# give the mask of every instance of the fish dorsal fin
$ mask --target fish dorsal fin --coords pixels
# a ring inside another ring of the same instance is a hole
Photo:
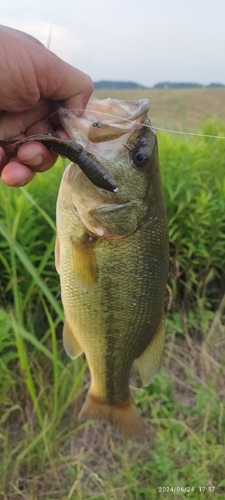
[[[58,234],[56,235],[55,248],[55,266],[58,273],[60,276],[60,246],[59,241]]]
[[[77,281],[83,291],[87,291],[88,292],[92,291],[97,280],[97,263],[93,245],[89,240],[88,235],[82,240],[78,241],[71,239],[73,247],[73,265],[76,276]]]
[[[148,345],[142,354],[136,359],[135,364],[137,365],[140,376],[144,385],[148,386],[158,373],[161,367],[164,349],[165,335],[164,320],[161,320],[155,333]]]
[[[68,321],[66,319],[64,324],[63,331],[63,342],[64,348],[66,352],[70,358],[74,359],[80,355],[83,351],[76,339],[76,338],[70,325]]]

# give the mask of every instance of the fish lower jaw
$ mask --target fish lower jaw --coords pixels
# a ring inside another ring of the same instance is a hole
[[[74,214],[76,210],[76,215],[87,230],[87,231],[92,233],[96,237],[112,238],[116,236],[111,231],[103,225],[99,223],[99,219],[102,217],[106,216],[112,212],[115,212],[125,208],[128,205],[124,203],[125,204],[106,204],[98,207],[91,207],[89,211],[88,210],[84,211],[78,206],[74,208]]]
[[[104,228],[100,226],[98,227],[96,227],[92,228],[92,232],[95,236],[102,237],[107,237],[108,235],[108,231]]]
[[[81,210],[79,213],[79,209],[75,206],[77,205],[72,204],[71,207],[70,207],[73,213],[86,229],[89,236],[90,241],[97,237],[106,237],[110,236],[110,234],[108,230],[102,226],[98,226],[90,223],[90,216],[88,212],[81,213]]]
[[[90,238],[97,237],[108,237],[111,235],[108,230],[108,229],[101,225],[97,225],[96,221],[94,220],[92,224],[91,218],[90,216],[82,214],[79,213],[79,210],[78,212],[79,218],[84,227],[86,228],[87,232],[90,236]]]

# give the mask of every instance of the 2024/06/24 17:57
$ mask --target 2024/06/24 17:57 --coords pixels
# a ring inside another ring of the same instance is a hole
[[[159,493],[180,492],[193,492],[196,490],[200,492],[200,493],[209,492],[214,492],[215,488],[215,486],[200,486],[196,488],[194,487],[174,486],[176,487],[173,486],[169,487],[159,487]]]

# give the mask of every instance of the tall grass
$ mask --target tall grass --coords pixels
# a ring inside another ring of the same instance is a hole
[[[1,287],[0,332],[1,372],[1,397],[3,422],[13,419],[24,422],[15,439],[16,444],[10,454],[9,468],[2,470],[1,476],[7,485],[9,477],[25,458],[42,447],[49,458],[54,451],[55,430],[74,398],[74,394],[78,394],[85,365],[67,363],[66,356],[60,356],[58,351],[57,326],[63,321],[63,313],[60,303],[59,282],[54,267],[55,222],[53,218],[56,195],[62,171],[62,165],[58,165],[58,176],[53,171],[47,175],[39,178],[37,184],[30,185],[27,189],[14,190],[1,187],[2,195],[0,228],[1,240]],[[19,399],[16,404],[10,404],[18,391]],[[9,437],[3,433],[3,443],[8,442]]]
[[[27,188],[13,189],[1,185],[0,228],[0,443],[0,498],[11,500],[25,498],[30,500],[77,499],[101,499],[143,500],[163,498],[222,499],[225,492],[224,466],[225,460],[225,411],[224,402],[225,360],[224,322],[225,206],[224,161],[223,143],[215,140],[178,138],[159,134],[160,159],[169,221],[171,263],[170,284],[173,290],[173,304],[166,317],[167,337],[164,367],[159,376],[148,388],[139,387],[139,382],[134,375],[131,381],[136,402],[143,415],[146,425],[146,438],[139,442],[126,441],[115,434],[113,430],[100,423],[89,423],[77,426],[76,413],[89,379],[84,360],[79,358],[72,363],[63,352],[61,336],[63,315],[60,299],[59,280],[54,266],[55,202],[64,165],[61,159],[53,169],[39,176]],[[203,129],[209,133],[225,135],[225,127],[217,122],[208,122]],[[198,489],[203,487],[213,488],[213,492]]]
[[[224,174],[225,168],[224,143],[221,139],[203,138],[188,139],[159,134],[159,141],[161,166],[167,209],[169,228],[171,265],[171,275],[175,294],[178,285],[178,292],[179,300],[183,299],[188,307],[200,299],[208,300],[211,306],[217,306],[224,292],[225,276],[225,178]],[[224,135],[225,127],[221,122],[209,121],[203,128],[202,133],[217,135]]]

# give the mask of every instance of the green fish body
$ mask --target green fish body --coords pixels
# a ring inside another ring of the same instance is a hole
[[[70,115],[61,117],[61,121],[72,139],[80,140],[84,136],[84,145],[116,182],[119,192],[111,193],[95,187],[76,164],[69,164],[62,179],[57,202],[57,221],[56,266],[60,275],[62,299],[65,315],[63,338],[66,351],[72,359],[84,352],[88,363],[91,375],[91,385],[79,419],[102,419],[111,423],[119,432],[128,437],[139,436],[143,430],[143,424],[130,393],[129,380],[132,365],[135,361],[144,385],[148,385],[158,372],[162,362],[165,336],[164,331],[164,301],[168,270],[168,234],[165,208],[158,162],[157,137],[147,117],[148,101],[120,101],[127,113],[118,128],[113,117],[107,120],[105,133],[103,118],[94,141],[90,141],[95,109],[105,109],[105,101],[97,101],[96,107],[91,103],[91,120],[87,110],[89,128],[85,132],[82,124],[79,132],[79,118],[75,118],[75,125]],[[118,112],[119,101],[111,101],[112,116]]]

